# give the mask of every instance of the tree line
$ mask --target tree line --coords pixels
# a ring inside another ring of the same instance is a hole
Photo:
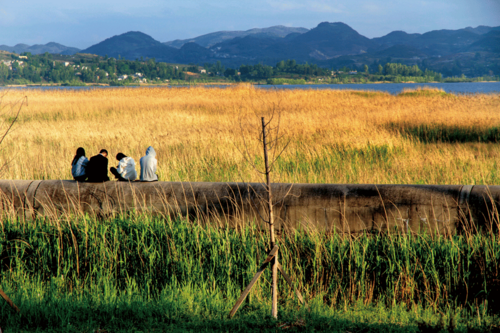
[[[218,61],[214,63],[205,63],[202,67],[195,64],[185,65],[177,65],[158,62],[154,59],[143,59],[129,60],[87,55],[63,56],[48,54],[34,55],[27,53],[20,56],[13,54],[10,59],[0,60],[0,84],[57,83],[67,83],[73,85],[88,83],[130,84],[136,81],[158,83],[172,80],[183,81],[204,80],[238,82],[266,82],[270,84],[298,84],[310,82],[323,83],[362,83],[386,81],[393,82],[426,82],[433,81],[440,82],[444,81],[442,74],[428,69],[421,69],[417,64],[409,66],[398,63],[375,63],[370,66],[366,65],[337,68],[339,69],[321,67],[315,64],[300,64],[293,60],[284,60],[277,62],[275,66],[271,66],[260,64],[250,65],[244,64],[237,68],[227,68]],[[466,80],[463,76],[455,79]]]

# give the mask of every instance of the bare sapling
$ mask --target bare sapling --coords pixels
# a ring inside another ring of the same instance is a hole
[[[269,119],[266,123],[265,117],[260,116],[261,126],[261,130],[259,134],[259,140],[262,145],[264,161],[264,169],[262,170],[252,161],[249,147],[245,138],[245,131],[240,119],[240,126],[242,133],[244,146],[243,150],[238,149],[242,154],[246,160],[264,179],[261,179],[265,189],[264,195],[260,195],[254,190],[257,198],[265,208],[267,212],[267,216],[263,216],[259,213],[261,218],[269,227],[269,247],[270,251],[266,259],[259,269],[230,312],[229,317],[233,317],[239,307],[250,292],[253,286],[257,281],[269,263],[271,264],[272,276],[271,290],[272,298],[272,305],[271,314],[273,318],[277,319],[278,315],[278,271],[282,274],[286,281],[296,293],[301,303],[305,303],[299,291],[294,288],[292,280],[285,272],[283,268],[279,263],[278,256],[279,247],[276,240],[275,231],[274,205],[272,188],[271,173],[275,163],[285,150],[288,144],[280,145],[283,136],[280,136],[281,115],[281,111],[279,103],[272,105]],[[291,189],[278,201],[282,202]],[[276,120],[276,126],[272,126],[273,120]],[[257,207],[256,212],[260,211]]]
[[[262,141],[263,145],[265,166],[266,184],[267,199],[268,213],[269,221],[268,219],[270,238],[270,248],[273,249],[276,245],[274,229],[274,218],[273,209],[272,194],[269,165],[268,156],[267,143],[266,128],[269,124],[265,124],[265,118],[263,117],[261,118],[262,126]],[[275,255],[272,259],[271,263],[272,273],[272,316],[276,319],[278,314],[277,303],[277,297],[278,293],[277,286],[278,248]]]

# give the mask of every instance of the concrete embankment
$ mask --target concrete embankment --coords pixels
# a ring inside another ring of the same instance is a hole
[[[277,184],[272,184],[277,228],[291,228],[304,227],[329,232],[333,231],[357,233],[365,231],[376,231],[397,228],[401,231],[455,233],[464,223],[484,227],[497,220],[498,203],[500,199],[500,186],[436,185],[368,185],[346,184]],[[265,186],[255,183],[155,182],[151,183],[131,182],[79,183],[67,180],[30,181],[26,180],[0,180],[1,209],[4,215],[16,215],[29,220],[38,216],[58,216],[69,213],[84,213],[107,216],[132,210],[174,216],[179,215],[232,225],[242,225],[256,221],[263,224],[260,215],[265,216]]]

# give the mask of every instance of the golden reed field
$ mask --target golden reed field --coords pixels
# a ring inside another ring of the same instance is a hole
[[[133,157],[137,165],[149,144],[156,148],[160,181],[260,181],[259,175],[242,155],[244,133],[251,161],[262,165],[261,152],[257,140],[261,114],[269,117],[271,110],[281,114],[282,145],[290,143],[275,165],[273,181],[321,183],[482,184],[499,184],[500,136],[500,94],[452,95],[433,89],[407,91],[396,96],[385,93],[327,90],[265,90],[243,85],[229,88],[129,88],[77,90],[8,90],[2,98],[2,114],[3,130],[11,118],[10,108],[19,106],[19,100],[27,95],[28,104],[23,106],[17,123],[1,145],[0,162],[7,164],[2,171],[2,179],[71,179],[70,164],[77,147],[84,147],[89,158],[105,147],[110,153],[110,166],[116,165],[115,156],[119,151]]]

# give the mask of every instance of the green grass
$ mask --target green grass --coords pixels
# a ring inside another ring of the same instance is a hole
[[[398,132],[405,138],[415,139],[423,143],[434,143],[438,142],[453,143],[465,143],[472,142],[487,143],[491,142],[496,143],[500,142],[500,127],[480,128],[472,126],[470,127],[450,126],[442,124],[424,125],[415,126],[402,123],[390,123],[387,128],[392,131]]]
[[[306,80],[302,79],[281,78],[280,78],[272,78],[267,80],[267,84],[274,85],[292,84],[293,85],[302,85],[307,83]]]
[[[267,243],[266,234],[256,228],[237,230],[200,225],[180,219],[172,220],[157,217],[134,215],[107,220],[76,218],[72,220],[2,221],[0,231],[0,285],[21,309],[21,314],[14,313],[4,301],[0,302],[0,326],[9,331],[33,331],[40,330],[92,332],[97,329],[113,331],[276,331],[287,325],[291,331],[414,331],[455,327],[458,331],[487,330],[498,326],[499,301],[495,295],[500,294],[498,266],[500,259],[500,242],[497,234],[465,234],[447,238],[428,235],[364,235],[354,238],[300,231],[279,236],[280,260],[308,301],[309,307],[301,307],[284,281],[279,282],[280,297],[278,322],[270,319],[270,271],[267,270],[233,320],[226,319],[230,309],[265,257]]]
[[[432,97],[438,96],[439,97],[448,97],[453,98],[457,97],[454,94],[448,93],[441,89],[437,89],[430,88],[426,89],[419,89],[407,91],[404,91],[398,94],[398,96],[413,97],[419,96]],[[402,82],[406,81],[410,81],[408,80],[402,80]]]
[[[339,167],[347,161],[350,165],[346,168],[358,166],[361,162],[371,166],[383,164],[386,168],[390,166],[391,161],[402,153],[400,149],[386,145],[378,146],[369,145],[361,149],[342,146],[335,146],[325,147],[320,151],[313,151],[298,142],[298,147],[293,154],[285,158],[279,158],[277,165],[277,169],[278,173],[312,173],[319,174],[333,167]],[[307,152],[311,157],[306,156]]]
[[[500,176],[497,165],[491,157],[495,156],[497,149],[494,143],[481,144],[471,143],[464,143],[464,149],[482,158],[450,158],[450,147],[445,145],[422,145],[410,142],[411,148],[385,145],[369,145],[360,148],[341,145],[328,145],[317,148],[299,141],[294,143],[277,161],[273,170],[277,176],[272,181],[279,182],[306,183],[342,183],[427,184],[477,184],[500,184]],[[195,181],[218,182],[247,181],[252,178],[252,167],[243,161],[243,167],[233,160],[217,156],[205,156],[197,159],[188,158],[176,167],[175,173],[164,174],[160,172],[160,179],[167,181]],[[256,156],[251,160],[258,168],[263,169],[263,157]],[[424,159],[428,163],[418,163]],[[183,148],[174,148],[180,151]],[[413,148],[416,147],[416,154]]]

